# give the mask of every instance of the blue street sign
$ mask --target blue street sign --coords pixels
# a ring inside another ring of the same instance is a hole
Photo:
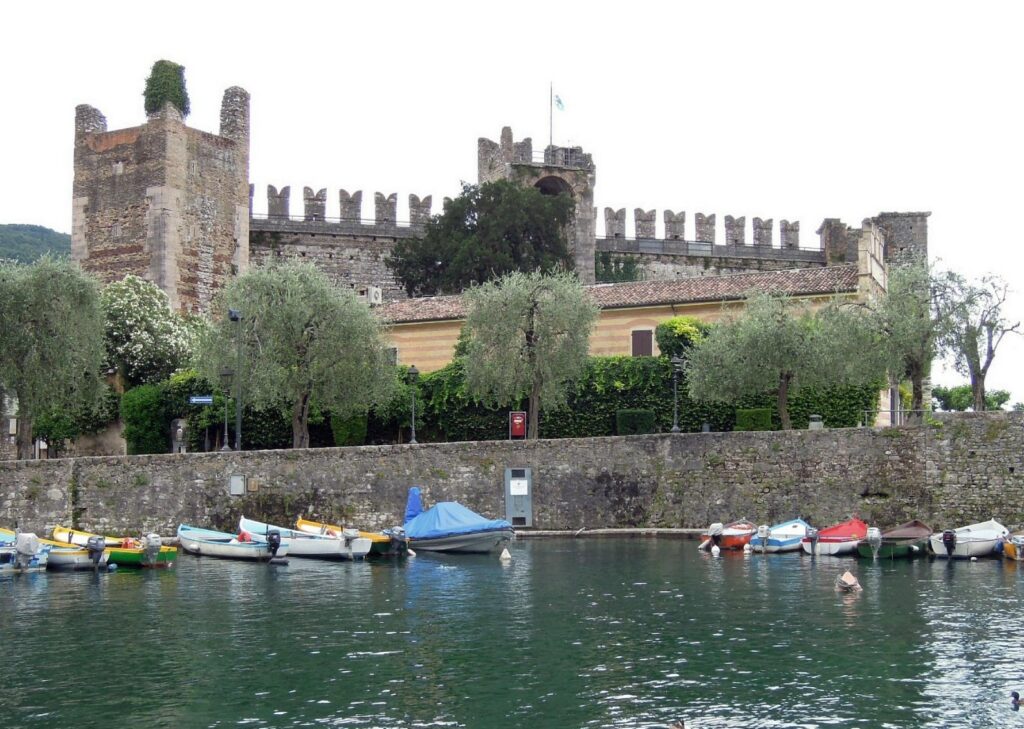
[[[198,395],[196,396],[190,396],[189,400],[190,404],[210,405],[213,404],[213,395]]]

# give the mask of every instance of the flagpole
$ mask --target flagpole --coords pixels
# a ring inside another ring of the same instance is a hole
[[[551,82],[549,89],[549,146],[553,146],[553,82]]]

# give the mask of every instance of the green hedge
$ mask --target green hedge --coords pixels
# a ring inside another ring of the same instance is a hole
[[[735,431],[759,431],[772,430],[772,410],[769,408],[751,408],[749,409],[736,409],[736,416]]]
[[[648,434],[656,432],[655,423],[656,416],[653,411],[640,409],[624,409],[616,411],[616,431],[618,435]]]

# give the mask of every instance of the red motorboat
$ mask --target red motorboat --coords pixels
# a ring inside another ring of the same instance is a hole
[[[838,555],[855,553],[860,542],[867,537],[867,523],[857,518],[852,518],[844,522],[816,531],[810,531],[806,537],[802,540],[801,545],[805,553],[813,555]]]
[[[751,522],[744,519],[724,525],[720,523],[713,524],[709,527],[705,541],[700,545],[701,549],[707,550],[716,545],[723,550],[742,550],[751,540],[757,530],[757,526]]]

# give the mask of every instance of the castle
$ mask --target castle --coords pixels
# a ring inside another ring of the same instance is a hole
[[[254,187],[248,180],[249,138],[249,94],[236,86],[224,91],[219,135],[188,128],[175,108],[169,104],[138,127],[108,132],[104,116],[87,104],[76,108],[72,244],[72,255],[83,267],[109,282],[131,272],[158,284],[180,311],[204,311],[229,277],[278,257],[309,258],[337,283],[365,295],[371,303],[404,299],[407,294],[384,264],[397,240],[419,235],[432,212],[432,196],[409,195],[409,221],[397,220],[397,194],[374,193],[374,219],[362,219],[363,191],[338,191],[339,217],[327,217],[327,188],[304,187],[302,214],[292,214],[290,187],[267,186],[267,215],[253,214]],[[576,203],[568,238],[578,274],[585,283],[594,283],[597,256],[613,262],[631,259],[648,281],[857,264],[863,268],[885,264],[863,259],[861,252],[879,245],[885,263],[913,255],[927,255],[927,212],[881,213],[854,229],[830,217],[817,229],[818,245],[801,247],[799,221],[780,220],[776,245],[774,220],[752,219],[752,242],[747,241],[745,216],[724,216],[724,240],[718,240],[716,214],[696,213],[688,230],[686,212],[663,211],[664,238],[655,237],[656,211],[636,208],[634,236],[626,236],[626,209],[604,208],[604,236],[597,237],[596,170],[593,158],[578,147],[549,146],[535,154],[530,138],[517,142],[506,126],[498,141],[478,140],[478,181],[505,179],[535,187],[545,194],[570,194]],[[884,289],[883,269],[875,276]]]

